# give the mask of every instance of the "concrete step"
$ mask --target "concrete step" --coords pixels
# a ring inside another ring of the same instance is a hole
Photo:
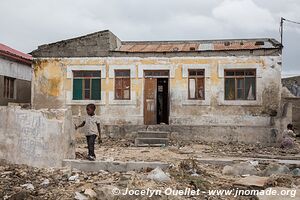
[[[138,138],[168,138],[169,134],[169,132],[159,131],[138,131]]]
[[[163,146],[168,146],[169,140],[168,138],[136,138],[135,141],[135,146],[155,146],[159,145],[160,146],[165,145]]]
[[[66,159],[62,162],[63,166],[68,166],[82,171],[95,172],[102,170],[108,171],[111,172],[119,172],[136,171],[140,171],[144,169],[150,168],[154,169],[157,167],[161,167],[159,168],[164,169],[168,168],[168,163],[158,162],[136,162],[132,161],[128,162],[123,162],[113,161],[111,162],[107,161],[103,161],[95,160],[97,161],[80,160]]]

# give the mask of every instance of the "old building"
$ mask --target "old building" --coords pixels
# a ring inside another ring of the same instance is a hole
[[[31,101],[31,87],[32,69],[31,67],[32,59],[31,55],[26,54],[11,48],[5,45],[0,43],[0,101],[0,105],[8,105],[8,103],[25,103],[29,104]]]
[[[299,75],[295,75],[293,76],[287,76],[282,78],[282,84],[289,92],[287,95],[283,94],[283,103],[288,102],[292,104],[292,123],[299,132],[300,128],[300,77]]]
[[[41,46],[30,54],[34,56],[33,99],[33,108],[72,108],[74,119],[79,118],[85,114],[85,106],[89,103],[95,103],[97,107],[97,114],[100,118],[103,130],[108,134],[123,136],[141,129],[163,129],[168,130],[178,137],[211,140],[257,142],[272,140],[272,135],[270,119],[280,112],[281,86],[281,45],[275,39],[253,39],[178,41],[122,41],[109,31],[102,31],[84,36]]]
[[[282,78],[282,85],[288,89],[292,94],[293,95],[296,97],[300,97],[300,76],[294,75],[296,76],[290,76]]]

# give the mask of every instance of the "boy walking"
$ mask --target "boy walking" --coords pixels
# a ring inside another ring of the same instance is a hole
[[[94,147],[97,135],[99,134],[99,141],[101,141],[100,127],[100,123],[95,116],[95,114],[96,106],[93,104],[88,104],[86,107],[87,114],[88,114],[85,120],[79,125],[75,125],[75,128],[76,130],[81,127],[86,126],[86,130],[85,133],[87,141],[88,147],[88,160],[93,161],[96,159],[96,156],[94,152]]]

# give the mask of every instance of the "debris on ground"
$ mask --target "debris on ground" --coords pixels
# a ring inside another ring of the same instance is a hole
[[[251,176],[247,176],[249,177],[242,178],[234,182],[234,186],[236,186],[240,188],[241,186],[244,187],[254,187],[265,188],[268,182],[269,178],[267,177]]]
[[[275,174],[286,174],[290,173],[290,171],[288,167],[284,165],[276,164],[278,163],[271,163],[271,164],[267,166],[267,167],[263,173],[265,176],[269,176]]]
[[[166,174],[163,172],[161,168],[158,167],[156,168],[149,173],[147,177],[149,179],[160,182],[167,182],[171,181],[170,177]]]
[[[85,172],[67,167],[56,169],[42,169],[21,165],[17,165],[0,162],[0,199],[98,199],[105,200],[116,199],[116,196],[112,194],[112,190],[116,188],[123,192],[127,189],[137,189],[141,190],[149,188],[163,190],[167,188],[200,190],[206,192],[210,190],[229,190],[238,186],[247,189],[258,188],[262,190],[268,187],[300,188],[299,165],[278,164],[265,158],[280,156],[291,157],[295,160],[300,157],[295,150],[285,150],[275,147],[266,147],[260,144],[250,145],[236,144],[209,143],[177,141],[173,143],[168,147],[133,147],[133,141],[129,140],[108,139],[104,137],[102,144],[96,144],[95,152],[97,156],[97,160],[110,161],[157,161],[169,163],[169,168],[163,170],[159,169],[146,168],[141,171],[111,172],[101,170],[94,172]],[[231,197],[209,196],[204,193],[197,196],[169,197],[164,194],[154,197],[150,199],[208,199],[212,200],[223,199],[233,200],[238,198]],[[222,158],[226,158],[226,156],[232,156],[238,160],[224,164],[217,162],[200,162],[201,158],[208,158],[215,160]],[[87,149],[85,143],[79,143],[76,152],[76,159],[86,159]],[[149,199],[138,196],[118,196],[117,199],[122,200]],[[241,196],[237,199],[244,200],[254,199],[253,196]],[[256,156],[262,158],[262,160],[255,160]],[[250,160],[242,160],[248,156]]]
[[[231,166],[228,166],[228,165],[223,168],[222,173],[225,175],[232,175],[236,176],[241,175],[256,175],[258,174],[258,170],[252,164],[248,162],[240,162],[242,163],[238,163]]]

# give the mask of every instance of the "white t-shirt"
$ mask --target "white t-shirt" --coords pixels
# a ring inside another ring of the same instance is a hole
[[[85,135],[98,135],[98,131],[97,124],[100,124],[100,122],[96,117],[94,114],[93,116],[87,115],[85,121]]]

